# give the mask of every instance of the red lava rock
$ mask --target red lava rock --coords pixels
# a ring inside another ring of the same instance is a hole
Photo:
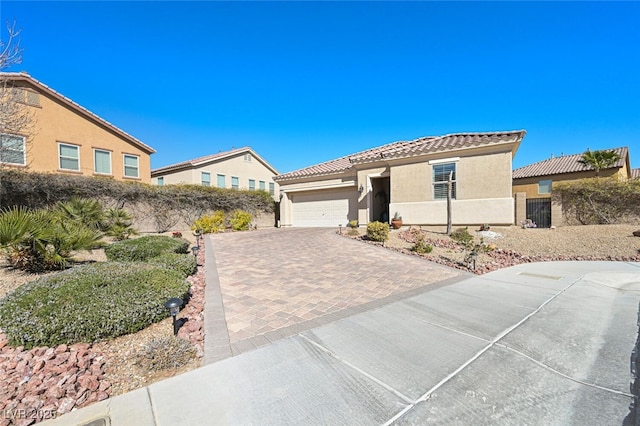
[[[41,359],[38,360],[34,362],[32,371],[34,374],[41,370],[45,365],[45,361]]]
[[[99,391],[96,393],[97,397],[97,401],[101,401],[109,398],[109,395],[104,391]]]
[[[91,345],[87,343],[76,343],[69,346],[70,351],[80,352],[83,351],[88,351],[88,350]]]
[[[59,365],[68,361],[71,354],[68,352],[61,352],[63,353],[58,353],[55,358],[50,361],[54,365]]]
[[[45,393],[46,396],[52,398],[58,399],[63,397],[65,395],[65,391],[60,387],[56,386],[53,386],[48,389]]]
[[[61,344],[55,348],[55,353],[58,354],[65,352],[67,352],[68,348],[69,347],[65,344]]]
[[[91,391],[96,391],[99,387],[99,383],[98,378],[92,375],[86,374],[85,375],[79,376],[77,379],[78,384],[83,387]]]
[[[103,392],[110,388],[111,387],[111,383],[110,382],[106,380],[102,380],[100,383],[98,390],[102,392]]]
[[[67,413],[71,411],[75,405],[75,400],[67,397],[62,400],[59,405],[57,409],[57,413],[63,414]]]

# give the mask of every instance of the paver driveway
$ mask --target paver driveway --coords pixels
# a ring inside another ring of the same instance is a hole
[[[436,283],[469,277],[467,273],[372,245],[352,240],[338,235],[334,229],[308,228],[285,228],[243,233],[225,233],[210,236],[223,303],[216,314],[207,307],[207,316],[218,316],[217,327],[225,320],[232,354],[236,354],[367,309],[409,296],[411,291]],[[222,358],[216,355],[211,361]],[[211,283],[208,278],[208,289]]]

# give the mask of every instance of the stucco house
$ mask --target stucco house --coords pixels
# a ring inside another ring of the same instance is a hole
[[[517,131],[450,134],[391,143],[277,176],[275,180],[280,186],[280,226],[311,227],[330,227],[345,226],[350,220],[356,220],[362,225],[375,221],[388,221],[397,213],[402,216],[404,225],[442,225],[447,223],[447,181],[452,174],[452,220],[455,225],[494,224],[514,224],[514,202],[511,192],[512,160],[526,132]]]
[[[29,125],[22,129],[16,130],[3,129],[0,141],[0,160],[3,166],[21,168],[27,171],[46,172],[108,177],[118,180],[138,181],[146,183],[150,183],[150,157],[156,150],[27,74],[28,73],[0,73],[0,79],[3,83],[3,94],[9,94],[14,101],[23,106],[30,119]]]
[[[177,184],[195,184],[225,188],[252,190],[265,190],[275,197],[278,192],[278,187],[273,178],[278,174],[277,170],[262,158],[250,147],[244,147],[197,158],[151,170],[152,184],[160,185]]]
[[[549,158],[514,170],[512,189],[516,202],[516,221],[519,222],[526,219],[530,219],[540,227],[560,226],[563,222],[561,206],[552,202],[553,183],[572,181],[595,177],[596,173],[593,168],[581,162],[583,153],[580,153]],[[628,147],[611,148],[602,151],[615,151],[621,159],[610,167],[600,170],[599,176],[603,178],[609,178],[613,177],[622,180],[634,178],[630,164]]]

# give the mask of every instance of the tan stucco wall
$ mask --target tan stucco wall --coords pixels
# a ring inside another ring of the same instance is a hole
[[[97,176],[94,172],[94,149],[106,150],[111,152],[111,164],[112,172],[110,176],[118,180],[127,180],[138,181],[146,183],[150,183],[150,155],[127,141],[96,121],[90,119],[44,94],[40,92],[39,101],[41,105],[28,107],[33,111],[34,123],[27,145],[27,170],[41,172],[53,172],[69,174],[79,174],[89,176]],[[58,142],[79,146],[80,172],[59,169]],[[124,178],[124,154],[139,156],[139,178]]]
[[[485,198],[511,198],[511,151],[477,156],[465,156],[455,157],[458,161],[451,161],[456,163],[456,199],[465,200]],[[433,201],[432,165],[426,160],[419,163],[390,165],[391,196],[391,203],[397,203],[428,201]],[[447,159],[447,156],[440,159]]]
[[[486,223],[492,225],[512,225],[514,220],[514,201],[512,197],[507,198],[462,200],[452,200],[452,221],[454,225],[477,225]],[[403,219],[403,225],[443,225],[447,223],[447,200],[439,201],[404,203],[390,203],[390,211],[400,213]]]
[[[518,179],[513,179],[512,190],[513,193],[523,192],[526,193],[527,198],[546,198],[550,197],[550,194],[538,194],[538,185],[539,181],[548,180],[552,180],[552,191],[553,189],[553,185],[560,182],[570,182],[588,178],[592,178],[596,177],[595,171],[587,171],[585,172],[569,173]],[[612,169],[602,170],[599,175],[602,178],[616,177],[622,180],[627,178],[628,174],[628,170],[626,166],[619,169]]]
[[[194,184],[201,184],[202,180],[202,172],[210,172],[210,183],[212,187],[217,187],[217,174],[225,175],[225,188],[232,188],[232,177],[238,177],[239,183],[239,189],[249,189],[249,179],[255,179],[255,189],[260,190],[260,181],[265,181],[265,191],[269,192],[269,183],[274,183],[274,196],[278,196],[279,188],[278,184],[273,181],[274,173],[260,161],[254,157],[249,161],[244,161],[244,154],[241,153],[236,156],[228,157],[196,167],[169,173],[154,173],[152,180],[152,184],[157,184],[157,177],[164,177],[164,184],[179,184],[183,183]]]

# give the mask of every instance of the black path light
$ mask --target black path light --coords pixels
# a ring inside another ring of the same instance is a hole
[[[193,254],[196,258],[197,260],[197,256],[200,248],[199,246],[193,246],[192,249]]]
[[[173,326],[174,336],[177,336],[178,330],[176,318],[177,314],[178,314],[183,303],[183,300],[179,298],[170,298],[165,304],[165,308],[169,309],[169,312],[173,319]]]
[[[200,244],[200,238],[202,234],[200,229],[196,229],[194,232],[194,234],[196,238],[196,244],[199,248]]]

